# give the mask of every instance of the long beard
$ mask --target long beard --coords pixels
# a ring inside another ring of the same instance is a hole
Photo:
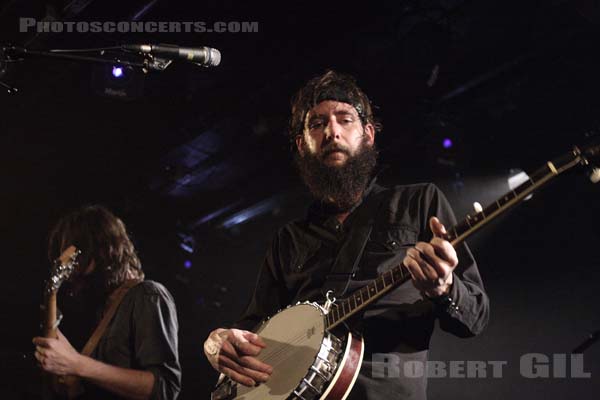
[[[320,155],[313,155],[305,146],[304,157],[297,152],[293,160],[304,182],[313,196],[336,212],[342,213],[348,211],[357,203],[369,182],[377,161],[378,152],[374,145],[368,145],[364,139],[356,155],[350,155],[348,150],[334,145],[326,147]],[[322,160],[334,151],[340,151],[346,154],[347,158],[345,163],[340,166],[327,166]]]

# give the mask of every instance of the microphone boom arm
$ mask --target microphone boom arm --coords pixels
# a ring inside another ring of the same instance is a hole
[[[7,55],[17,55],[22,57],[31,56],[66,59],[70,60],[91,62],[93,63],[114,64],[142,68],[146,72],[149,70],[156,70],[161,71],[167,68],[170,64],[171,60],[158,59],[149,55],[150,56],[145,56],[142,62],[137,61],[123,60],[117,57],[110,58],[104,57],[94,57],[77,54],[69,53],[68,50],[59,52],[55,52],[47,50],[32,50],[21,47],[13,46],[4,47],[4,50]],[[75,53],[81,50],[73,50]],[[100,54],[104,54],[103,50]]]

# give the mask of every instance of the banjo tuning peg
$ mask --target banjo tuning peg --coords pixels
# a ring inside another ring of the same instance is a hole
[[[598,167],[593,167],[592,169],[591,167],[588,173],[589,178],[592,183],[596,183],[600,182],[600,168]]]

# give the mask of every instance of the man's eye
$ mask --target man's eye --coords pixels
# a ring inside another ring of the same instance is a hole
[[[317,129],[323,126],[323,122],[319,121],[317,121],[310,123],[309,126],[310,129]]]

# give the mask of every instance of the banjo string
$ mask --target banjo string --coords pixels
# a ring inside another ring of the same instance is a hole
[[[289,347],[294,345],[300,343],[304,337],[304,334],[301,334],[293,338],[287,339],[285,345],[280,345],[274,348],[268,354],[266,351],[264,356],[259,358],[264,362],[278,360],[278,356],[287,352]]]

